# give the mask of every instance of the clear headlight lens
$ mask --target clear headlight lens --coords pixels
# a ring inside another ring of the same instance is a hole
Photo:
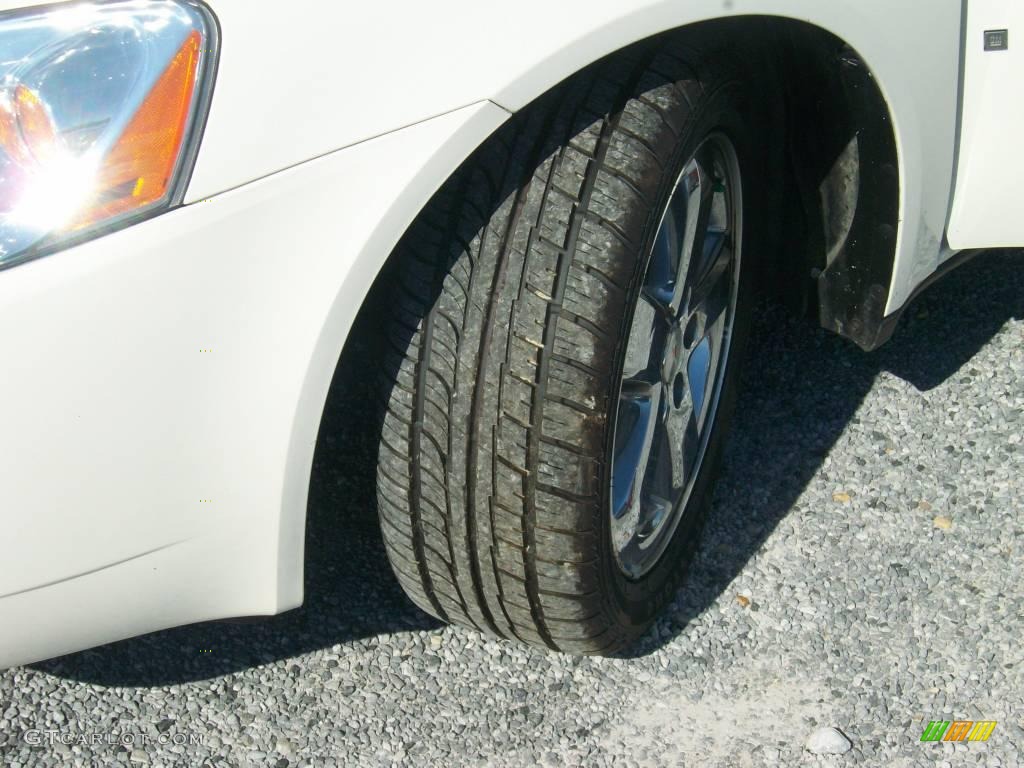
[[[0,15],[0,269],[159,211],[177,201],[202,112],[216,43],[214,22],[203,8],[186,0],[131,0],[53,6],[29,12]]]

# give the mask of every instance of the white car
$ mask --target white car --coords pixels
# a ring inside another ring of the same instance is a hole
[[[16,665],[171,626],[217,618],[274,614],[302,604],[307,493],[313,455],[330,382],[354,319],[369,295],[382,306],[382,410],[378,473],[379,512],[391,565],[412,600],[439,618],[571,654],[614,652],[636,639],[673,596],[691,559],[718,466],[756,291],[776,290],[867,350],[884,342],[915,291],[977,249],[1023,245],[1024,4],[1006,0],[557,0],[340,3],[309,0],[119,0],[36,5],[0,0],[0,667]]]

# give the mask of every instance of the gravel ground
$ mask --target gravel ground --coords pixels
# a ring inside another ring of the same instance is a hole
[[[488,765],[733,765],[1017,766],[1024,746],[1024,660],[1021,653],[1024,529],[1019,512],[1024,480],[1024,259],[1018,254],[992,254],[964,267],[915,302],[890,345],[871,356],[771,307],[763,309],[724,477],[690,583],[656,627],[627,658],[579,659],[534,651],[435,623],[406,602],[387,569],[373,513],[372,440],[358,406],[365,394],[359,348],[336,385],[315,474],[306,607],[258,624],[211,623],[164,632],[0,674],[0,763],[11,765]],[[929,719],[998,719],[988,743],[924,744],[918,738]],[[810,734],[823,725],[839,728],[853,744],[843,755],[818,756],[803,749]],[[36,731],[50,730],[72,739],[132,735],[134,745],[30,745]],[[182,738],[202,741],[193,747],[173,744]]]

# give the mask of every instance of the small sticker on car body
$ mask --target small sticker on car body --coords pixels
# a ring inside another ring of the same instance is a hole
[[[1000,30],[988,30],[984,32],[984,51],[1001,51],[1008,50],[1008,29]]]

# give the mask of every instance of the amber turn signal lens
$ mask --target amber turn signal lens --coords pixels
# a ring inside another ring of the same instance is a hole
[[[195,84],[202,39],[198,32],[192,32],[157,82],[109,155],[99,178],[94,207],[75,226],[82,227],[158,201],[167,193],[181,151]]]

